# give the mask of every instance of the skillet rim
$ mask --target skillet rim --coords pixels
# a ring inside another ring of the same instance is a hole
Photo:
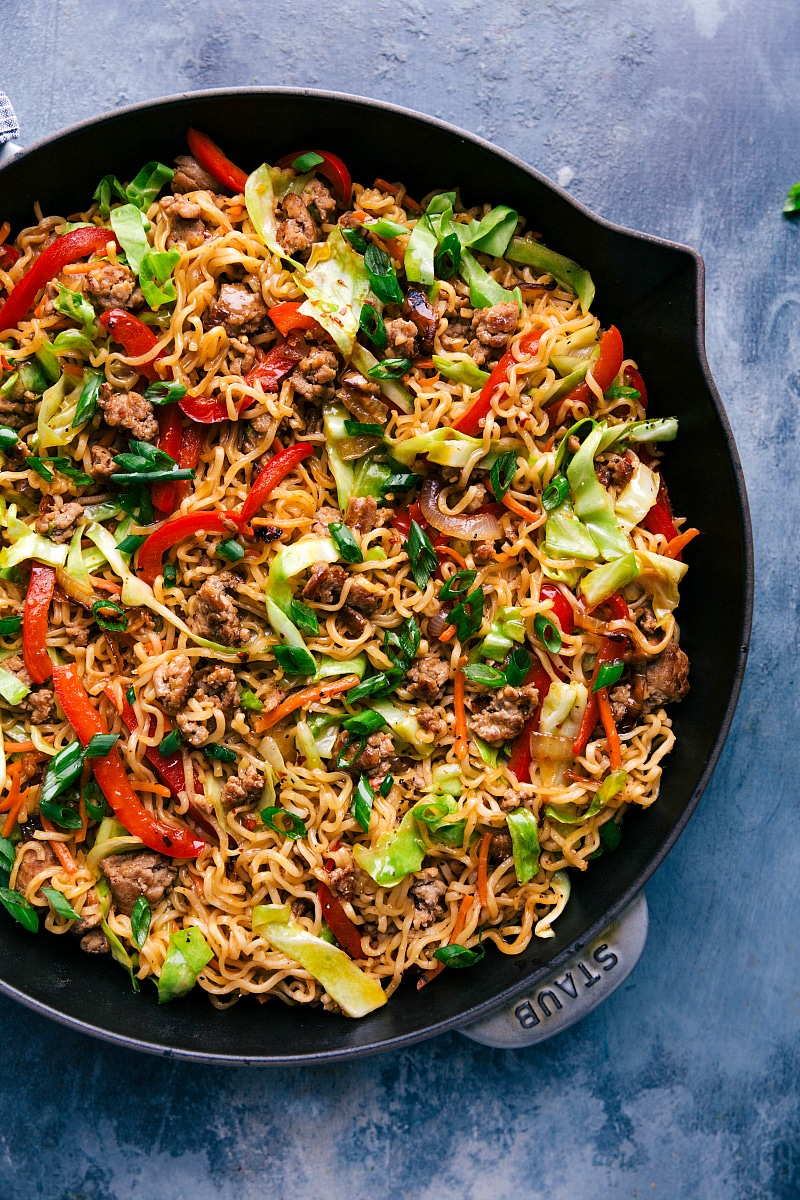
[[[61,1012],[50,1004],[26,994],[0,978],[0,993],[67,1027],[119,1047],[210,1065],[310,1066],[363,1057],[411,1045],[481,1019],[536,984],[538,980],[564,964],[614,920],[645,886],[677,841],[697,807],[715,769],[731,728],[743,682],[751,636],[754,600],[754,551],[751,518],[743,470],[730,423],[709,367],[705,345],[705,263],[698,251],[687,245],[621,225],[600,216],[529,164],[505,149],[454,124],[404,106],[355,94],[322,89],[246,86],[181,92],[116,108],[72,124],[25,146],[0,168],[0,176],[9,167],[71,135],[125,117],[181,103],[249,95],[315,99],[349,103],[383,111],[441,130],[503,159],[543,185],[595,225],[626,237],[690,256],[695,268],[695,335],[693,348],[723,433],[735,485],[742,535],[742,620],[736,664],[726,708],[709,755],[678,820],[632,883],[579,938],[506,989],[458,1014],[427,1024],[421,1029],[384,1038],[368,1044],[315,1052],[285,1055],[240,1055],[174,1047],[118,1033]]]

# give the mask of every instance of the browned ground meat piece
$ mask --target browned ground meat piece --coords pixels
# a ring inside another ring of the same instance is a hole
[[[384,731],[369,735],[365,747],[348,768],[353,771],[367,773],[370,777],[383,778],[390,770],[395,757],[394,743],[390,735]],[[339,736],[334,747],[333,759],[336,760],[348,742],[350,735],[343,731]],[[347,751],[348,760],[353,750],[350,746]]]
[[[236,352],[229,359],[229,369],[231,373],[244,376],[252,369],[256,360],[256,353],[254,348],[245,341],[235,338],[231,338],[231,349]]]
[[[311,575],[302,592],[303,598],[322,604],[335,604],[338,600],[342,589],[348,577],[345,569],[338,565],[320,562],[313,565]]]
[[[290,192],[285,195],[279,207],[286,215],[284,219],[279,219],[277,223],[277,242],[288,255],[304,254],[319,237],[318,228],[302,198]]]
[[[422,729],[435,734],[442,733],[446,727],[446,723],[442,718],[433,708],[426,706],[422,706],[417,710],[416,718]]]
[[[170,231],[166,240],[166,246],[168,250],[177,244],[187,250],[192,250],[202,245],[212,235],[204,222],[200,219],[202,210],[198,204],[187,200],[181,195],[165,197],[159,202],[161,209],[169,217]]]
[[[415,914],[412,923],[415,928],[425,929],[445,915],[446,909],[445,897],[448,885],[440,878],[438,867],[431,867],[418,872],[414,882],[410,887],[408,894],[414,904]]]
[[[80,943],[81,950],[90,954],[105,954],[109,952],[110,948],[108,941],[101,929],[93,929],[83,936]]]
[[[73,935],[81,937],[99,925],[101,921],[100,899],[94,887],[85,894],[84,902],[80,912],[80,918],[71,927],[70,931]]]
[[[640,685],[639,694],[637,698],[632,682],[616,685],[609,693],[609,701],[613,718],[615,723],[619,729],[624,730],[632,726],[642,711],[644,695],[644,690]],[[643,676],[636,676],[639,683],[643,683]]]
[[[338,361],[333,351],[320,347],[310,347],[309,352],[298,364],[291,376],[291,382],[295,391],[310,401],[322,402],[333,398],[334,389],[330,384],[335,378],[338,367]]]
[[[31,713],[31,720],[33,724],[42,724],[52,719],[55,714],[54,692],[50,688],[41,687],[30,692],[25,702]]]
[[[417,327],[413,322],[401,317],[386,322],[387,342],[385,356],[390,358],[399,357],[413,359],[417,353]]]
[[[265,776],[250,764],[236,776],[229,778],[224,787],[221,798],[223,807],[228,809],[247,804],[252,805],[260,801],[265,784]]]
[[[70,540],[76,524],[83,516],[84,510],[80,503],[73,501],[63,504],[60,497],[49,496],[44,499],[55,503],[47,505],[45,510],[37,519],[34,524],[34,531],[43,536],[49,537],[51,541],[59,544]]]
[[[152,442],[157,437],[159,428],[152,404],[137,392],[114,391],[109,383],[105,383],[101,386],[98,402],[103,412],[106,423],[111,427],[120,426],[129,430],[135,439]]]
[[[192,156],[182,155],[175,158],[176,170],[170,185],[173,194],[180,194],[198,190],[216,191],[218,186],[217,182]]]
[[[411,695],[417,697],[430,705],[441,699],[450,673],[449,665],[434,655],[430,654],[414,661],[408,671],[406,677],[406,686]]]
[[[677,644],[671,643],[662,654],[647,663],[644,670],[646,686],[648,694],[644,706],[644,712],[650,712],[664,705],[678,702],[684,698],[689,690],[689,660],[684,651]]]
[[[184,739],[192,746],[198,748],[204,746],[210,740],[211,730],[205,722],[198,720],[190,713],[182,712],[176,716],[176,724]]]
[[[516,327],[519,317],[519,308],[515,302],[502,302],[487,309],[478,310],[474,315],[472,321],[472,327],[475,332],[477,339],[481,344],[495,348],[499,348],[505,346]]]
[[[353,899],[356,891],[356,882],[352,865],[346,864],[345,866],[333,868],[329,876],[329,886],[332,893],[348,901]]]
[[[127,267],[108,263],[85,274],[85,293],[104,310],[118,307],[132,311],[140,309],[145,303],[144,296],[134,274]]]
[[[114,461],[114,452],[104,446],[96,445],[91,448],[91,471],[95,479],[99,481],[107,481],[118,468]]]
[[[658,629],[657,620],[649,600],[635,613],[635,622],[643,633],[646,635],[654,634]]]
[[[313,204],[320,222],[329,222],[336,210],[336,202],[327,187],[318,180],[314,179],[305,186],[302,193],[302,199],[307,207]]]
[[[176,870],[164,856],[149,850],[129,854],[113,855],[101,860],[100,867],[106,877],[117,909],[123,914],[130,915],[136,901],[143,895],[151,905],[157,904],[175,880]]]
[[[506,812],[512,811],[520,806],[521,802],[521,798],[518,792],[513,788],[508,788],[503,794],[499,801],[501,809]]]
[[[367,533],[384,525],[386,518],[386,514],[378,508],[376,500],[371,497],[350,497],[345,517],[345,524],[361,533]]]
[[[494,542],[487,541],[478,544],[473,550],[473,556],[477,564],[484,564],[491,561],[496,553],[496,547]]]
[[[361,613],[369,615],[376,611],[380,604],[381,593],[378,589],[359,581],[353,581],[347,593],[346,600],[347,605]]]
[[[610,485],[617,487],[623,487],[631,478],[635,468],[629,458],[609,451],[599,460],[595,464],[595,472],[599,481],[606,487]]]
[[[243,333],[253,333],[258,331],[267,316],[268,309],[261,296],[252,291],[249,287],[239,284],[223,283],[218,297],[212,306],[204,323],[211,327],[222,325],[230,337]]]
[[[238,706],[238,692],[235,674],[231,668],[226,666],[207,667],[196,674],[193,698],[202,704],[210,702],[224,712],[231,712]]]
[[[356,638],[361,637],[368,627],[368,622],[365,617],[355,609],[345,604],[340,610],[337,616],[338,623],[347,635],[352,638]]]
[[[242,625],[233,602],[227,594],[226,588],[234,580],[226,573],[205,580],[194,597],[194,608],[189,620],[192,630],[201,636],[231,646],[243,644],[249,640],[250,635]]]
[[[89,629],[85,626],[76,623],[66,622],[61,625],[58,632],[67,637],[69,644],[83,647],[89,644]]]
[[[445,350],[458,352],[464,350],[464,344],[469,337],[470,330],[468,323],[460,320],[453,316],[447,316],[447,328],[442,330],[440,337],[441,345]]]
[[[165,710],[169,713],[176,714],[185,701],[194,673],[191,661],[185,654],[179,654],[156,668],[153,679],[156,698],[160,700]]]
[[[527,719],[532,715],[538,701],[538,693],[535,687],[529,685],[518,688],[507,686],[502,688],[494,696],[483,695],[473,698],[472,703],[471,729],[475,734],[491,744],[515,738],[522,730]]]
[[[23,842],[17,851],[17,856],[20,861],[20,865],[16,878],[15,889],[24,895],[32,880],[43,871],[58,864],[58,860],[48,842],[37,841]],[[37,895],[40,894],[37,888]]]
[[[492,835],[489,845],[489,858],[494,861],[503,861],[511,856],[513,851],[512,841],[509,833],[497,833]]]
[[[316,512],[314,522],[311,528],[311,533],[316,536],[321,537],[329,536],[329,531],[328,526],[332,523],[342,521],[342,515],[339,510],[329,506],[324,506]]]

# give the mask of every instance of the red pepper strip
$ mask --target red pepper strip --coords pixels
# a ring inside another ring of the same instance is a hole
[[[336,939],[352,958],[362,958],[361,937],[356,927],[347,915],[339,899],[334,895],[326,884],[318,881],[317,894],[319,898],[323,916]]]
[[[110,241],[119,247],[116,236],[111,230],[94,226],[88,226],[73,230],[58,238],[45,249],[14,288],[0,310],[0,329],[4,330],[16,327],[21,318],[29,311],[39,291],[67,265],[104,249]]]
[[[332,184],[338,200],[347,206],[350,202],[352,189],[351,178],[348,169],[340,158],[327,151],[317,150],[313,151],[323,159],[322,163],[315,166],[313,170],[324,177]],[[276,164],[279,170],[283,170],[288,167],[303,153],[309,153],[307,151],[284,155]]]
[[[618,591],[605,600],[599,607],[607,607],[611,613],[612,619],[617,620],[627,620],[630,616],[629,608],[627,603]]]
[[[560,588],[555,583],[543,583],[540,589],[541,598],[552,601],[552,612],[563,634],[572,635],[574,627],[574,615],[573,610]]]
[[[8,271],[21,256],[21,252],[12,245],[4,244],[0,249],[0,268]]]
[[[599,356],[591,367],[593,377],[603,392],[611,386],[619,371],[623,360],[623,341],[616,326],[612,326],[601,335],[599,343]],[[576,387],[565,399],[572,403],[584,402],[591,403],[594,395],[587,382],[583,382]]]
[[[126,355],[133,358],[139,358],[153,351],[159,340],[150,328],[132,314],[120,308],[113,308],[99,316],[99,322],[111,335],[116,342],[121,345]],[[155,369],[155,360],[139,364],[136,369],[150,380],[155,382],[159,378]],[[162,357],[163,351],[156,357]]]
[[[218,513],[207,512],[181,515],[165,522],[150,534],[139,550],[137,563],[139,577],[152,587],[157,576],[162,573],[162,557],[166,550],[181,540],[200,532],[217,532],[230,537],[231,531],[226,521],[238,519],[238,513]]]
[[[423,516],[418,502],[414,502],[406,509],[395,510],[391,522],[393,527],[404,539],[408,540],[412,520],[420,525],[424,532],[428,533],[429,527]]]
[[[25,667],[33,682],[42,684],[51,677],[52,671],[52,663],[46,648],[46,639],[49,621],[49,612],[54,593],[55,581],[55,570],[49,566],[34,564],[31,571],[30,580],[23,611],[23,651]]]
[[[491,410],[493,400],[500,386],[508,382],[509,371],[520,362],[511,351],[507,351],[493,369],[476,402],[452,424],[453,428],[470,436],[475,436],[479,431],[481,422]],[[533,357],[536,353],[543,331],[537,330],[526,335],[518,345],[524,356]]]
[[[538,689],[539,697],[536,712],[526,723],[523,729],[514,742],[508,764],[508,769],[519,782],[530,782],[530,770],[532,759],[530,741],[532,734],[537,732],[544,701],[550,689],[552,680],[536,655],[525,680],[525,684],[532,684]]]
[[[575,756],[582,754],[599,718],[598,693],[592,692],[600,667],[605,663],[614,661],[621,656],[621,647],[620,642],[604,637],[598,654],[594,672],[589,687],[589,695],[579,731],[573,744],[572,752]]]
[[[316,319],[299,311],[303,302],[298,301],[280,303],[272,307],[269,311],[269,316],[275,326],[283,336],[294,330],[312,330],[320,328]]]
[[[107,756],[90,760],[97,781],[117,818],[130,834],[138,838],[150,849],[173,857],[196,858],[206,846],[205,842],[185,828],[174,827],[160,820],[145,809],[130,784],[118,750],[115,745]],[[106,734],[108,730],[98,711],[94,707],[77,674],[76,667],[72,664],[68,666],[54,665],[53,674],[56,695],[67,718],[85,748],[95,734]]]
[[[662,504],[659,497],[640,523],[651,533],[663,536],[668,543],[678,536],[678,532],[667,509]]]
[[[221,184],[237,193],[243,193],[248,176],[246,172],[234,164],[208,136],[190,127],[187,133],[187,141],[192,154],[198,163]]]
[[[640,373],[635,367],[627,366],[625,373],[625,377],[629,386],[639,391],[640,395],[639,402],[644,410],[647,411],[648,405],[648,396],[646,386]]]
[[[179,798],[180,794],[186,791],[185,775],[182,755],[178,749],[166,757],[162,757],[157,747],[147,746],[145,750],[145,758],[159,777],[169,788],[175,798]],[[214,838],[218,837],[217,831],[196,806],[190,802],[188,810],[195,822]],[[121,713],[122,720],[132,733],[138,729],[138,722],[133,707],[126,703]],[[194,789],[196,794],[203,796],[203,785],[196,773],[194,779]]]
[[[278,392],[281,380],[290,373],[306,353],[306,349],[287,341],[271,349],[265,356],[244,378],[244,383],[253,388],[260,382],[263,392]],[[193,420],[202,424],[214,424],[228,419],[228,409],[225,400],[219,397],[196,397],[187,395],[178,402],[182,411]],[[253,402],[250,397],[244,397],[237,406],[237,411],[241,412]]]
[[[314,446],[307,442],[301,442],[280,450],[260,471],[250,490],[237,520],[242,524],[249,522],[256,514],[282,479],[300,463],[314,453]]]
[[[176,403],[161,407],[158,414],[159,426],[158,449],[168,454],[177,462],[181,446],[182,414]],[[159,512],[168,513],[174,511],[176,499],[176,484],[163,481],[154,483],[151,493],[152,503]]]

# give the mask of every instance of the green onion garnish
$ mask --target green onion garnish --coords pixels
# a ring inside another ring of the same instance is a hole
[[[128,625],[128,619],[122,607],[107,598],[93,602],[92,613],[98,625],[104,630],[112,632],[124,632]],[[103,612],[110,612],[119,614],[117,621],[99,615]]]
[[[234,762],[236,759],[236,753],[227,747],[214,743],[203,748],[204,754],[209,758],[225,762]]]
[[[96,734],[92,736],[85,749],[84,753],[86,758],[102,758],[107,756],[111,751],[119,739],[119,734]]]
[[[405,549],[408,556],[415,584],[420,590],[424,589],[438,565],[437,555],[430,540],[418,523],[412,520],[408,539],[405,544]]]
[[[480,943],[474,950],[455,943],[440,947],[434,951],[434,957],[439,961],[452,968],[465,968],[474,965],[482,960],[485,956],[485,947]]]
[[[396,357],[398,358],[387,358],[368,369],[367,374],[370,378],[381,380],[392,380],[400,378],[412,369],[412,362],[407,358]]]
[[[451,232],[444,238],[435,257],[434,264],[435,275],[439,278],[445,280],[451,279],[458,271],[461,259],[461,246],[456,232]]]
[[[567,497],[569,493],[569,483],[567,478],[563,473],[555,476],[542,495],[542,503],[545,511],[551,511],[561,505]]]
[[[244,558],[245,549],[236,539],[232,538],[221,542],[217,543],[215,550],[218,555],[231,562],[237,562]]]
[[[622,674],[625,666],[624,661],[616,660],[616,661],[601,664],[597,672],[596,679],[591,689],[594,694],[604,688],[609,687],[616,683]]]
[[[492,466],[490,472],[491,489],[496,501],[501,501],[508,491],[510,487],[517,469],[517,454],[513,451],[508,451],[499,457]]]
[[[374,799],[374,791],[366,777],[362,775],[359,780],[351,807],[351,813],[358,824],[366,834],[369,830],[371,815]]]
[[[177,751],[183,741],[180,729],[174,728],[163,738],[159,744],[158,749],[159,755],[164,758],[168,757]]]
[[[348,527],[339,521],[329,524],[328,529],[339,551],[340,556],[348,563],[361,563],[363,559],[362,552]]]
[[[316,664],[314,658],[305,648],[285,645],[276,645],[273,649],[274,656],[287,675],[313,675],[316,671]]]
[[[439,593],[439,598],[443,600],[450,599],[457,599],[467,594],[477,576],[477,571],[469,569],[464,569],[458,571],[445,582]]]
[[[23,620],[22,616],[12,616],[0,619],[0,636],[9,636],[18,633],[22,625]]]
[[[534,631],[550,653],[557,654],[562,650],[562,638],[558,627],[547,617],[542,613],[537,613],[534,619]]]
[[[365,423],[346,419],[344,423],[345,429],[348,435],[354,437],[366,437],[383,438],[383,428],[380,424],[374,423]]]
[[[385,303],[397,302],[402,304],[403,294],[397,279],[396,273],[387,254],[377,246],[371,244],[367,247],[364,257],[364,262],[373,292],[378,299]]]
[[[364,304],[359,321],[360,329],[378,349],[384,349],[387,343],[387,334],[385,324],[380,314],[371,304]],[[362,252],[366,251],[366,241]],[[358,232],[354,230],[349,232]]]
[[[306,832],[306,826],[302,819],[297,815],[277,806],[270,806],[260,811],[260,818],[266,826],[275,832],[291,840],[295,840],[304,836]]]
[[[239,702],[241,707],[248,711],[258,712],[262,711],[264,706],[261,700],[249,688],[241,693]]]
[[[291,167],[299,174],[305,174],[323,163],[324,159],[320,155],[313,151],[309,151],[299,156],[291,162]]]

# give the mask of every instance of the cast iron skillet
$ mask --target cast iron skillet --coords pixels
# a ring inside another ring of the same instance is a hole
[[[692,663],[692,693],[672,714],[678,742],[667,763],[660,796],[653,809],[626,816],[620,849],[595,861],[583,876],[573,872],[572,897],[549,942],[536,942],[516,958],[490,951],[484,963],[472,971],[446,972],[420,993],[409,980],[382,1010],[359,1022],[273,1001],[266,1008],[247,1000],[220,1014],[198,988],[187,1000],[158,1008],[153,987],[134,996],[124,972],[111,961],[85,957],[70,936],[31,935],[0,914],[0,990],[75,1029],[136,1049],[210,1062],[277,1064],[330,1060],[398,1047],[477,1019],[560,964],[603,928],[639,891],[673,845],[701,797],[730,727],[745,665],[751,618],[753,578],[751,532],[743,477],[733,437],[706,362],[703,333],[703,260],[686,247],[622,229],[599,219],[525,164],[487,143],[441,122],[374,101],[323,92],[253,88],[184,95],[121,110],[40,141],[0,173],[0,214],[16,230],[33,222],[32,204],[39,200],[44,212],[68,215],[86,206],[100,177],[108,172],[130,179],[147,159],[167,161],[186,151],[185,130],[191,125],[210,134],[246,170],[293,150],[327,148],[347,160],[354,179],[370,184],[377,175],[405,181],[412,196],[459,185],[465,202],[506,203],[521,211],[549,245],[590,268],[598,288],[594,310],[604,324],[617,324],[648,385],[652,414],[680,417],[680,440],[668,449],[666,475],[677,512],[703,531],[689,553],[691,568],[681,589],[681,638]]]

